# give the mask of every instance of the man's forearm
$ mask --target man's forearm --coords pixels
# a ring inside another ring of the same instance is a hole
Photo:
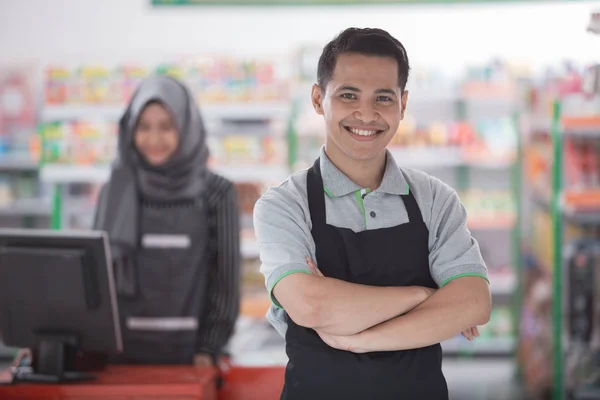
[[[421,348],[442,342],[473,326],[484,325],[489,319],[491,304],[489,285],[484,279],[477,277],[463,277],[451,282],[438,291],[427,300],[405,315],[390,320],[357,335],[356,347],[353,351],[360,352],[393,351]]]
[[[428,298],[431,293],[428,289],[417,287],[379,287],[355,284],[331,278],[321,277],[305,274],[294,274],[284,279],[275,286],[275,295],[295,322],[301,325],[334,335],[353,335],[408,312]],[[295,288],[302,288],[302,295],[291,296],[291,291]],[[302,305],[296,302],[300,297]]]

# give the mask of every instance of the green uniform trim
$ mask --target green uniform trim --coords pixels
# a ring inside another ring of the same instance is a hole
[[[364,219],[365,227],[366,228],[367,221],[366,220],[366,214],[364,205],[362,197],[360,191],[355,191],[355,199],[360,209]]]
[[[325,187],[324,186],[324,191],[329,197],[334,198],[336,197]]]
[[[463,277],[480,277],[484,279],[489,283],[489,280],[485,275],[477,273],[461,273],[463,274],[458,274],[449,278],[442,283],[441,287],[445,286],[446,284],[455,279]]]
[[[287,272],[277,279],[272,286],[269,291],[269,295],[272,303],[275,306],[280,309],[284,308],[278,303],[273,294],[273,290],[275,286],[280,280],[289,275],[296,273],[302,273],[309,274],[310,276],[311,273],[305,270],[297,269],[296,270],[292,270]]]

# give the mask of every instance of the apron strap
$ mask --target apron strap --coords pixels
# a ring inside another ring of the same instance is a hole
[[[307,171],[307,191],[309,207],[313,229],[317,226],[322,226],[326,225],[326,212],[322,177],[320,170],[320,158],[318,157],[312,167]]]
[[[410,188],[408,194],[404,195],[401,195],[406,208],[410,223],[424,223],[420,209],[413,194]]]

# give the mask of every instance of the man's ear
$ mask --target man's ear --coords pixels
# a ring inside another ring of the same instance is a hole
[[[401,97],[401,121],[404,117],[408,99],[408,94],[410,93],[406,90],[404,90]]]
[[[324,94],[322,90],[318,84],[314,84],[312,87],[311,97],[312,99],[312,103],[315,110],[319,115],[323,115],[323,94]]]

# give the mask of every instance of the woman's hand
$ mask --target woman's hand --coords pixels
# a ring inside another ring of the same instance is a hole
[[[206,367],[215,367],[214,361],[212,356],[208,354],[204,353],[199,353],[194,356],[194,364],[195,366]]]
[[[19,349],[13,361],[12,366],[16,367],[20,366],[23,361],[28,360],[30,365],[32,362],[32,353],[30,349],[26,348],[23,349]]]

